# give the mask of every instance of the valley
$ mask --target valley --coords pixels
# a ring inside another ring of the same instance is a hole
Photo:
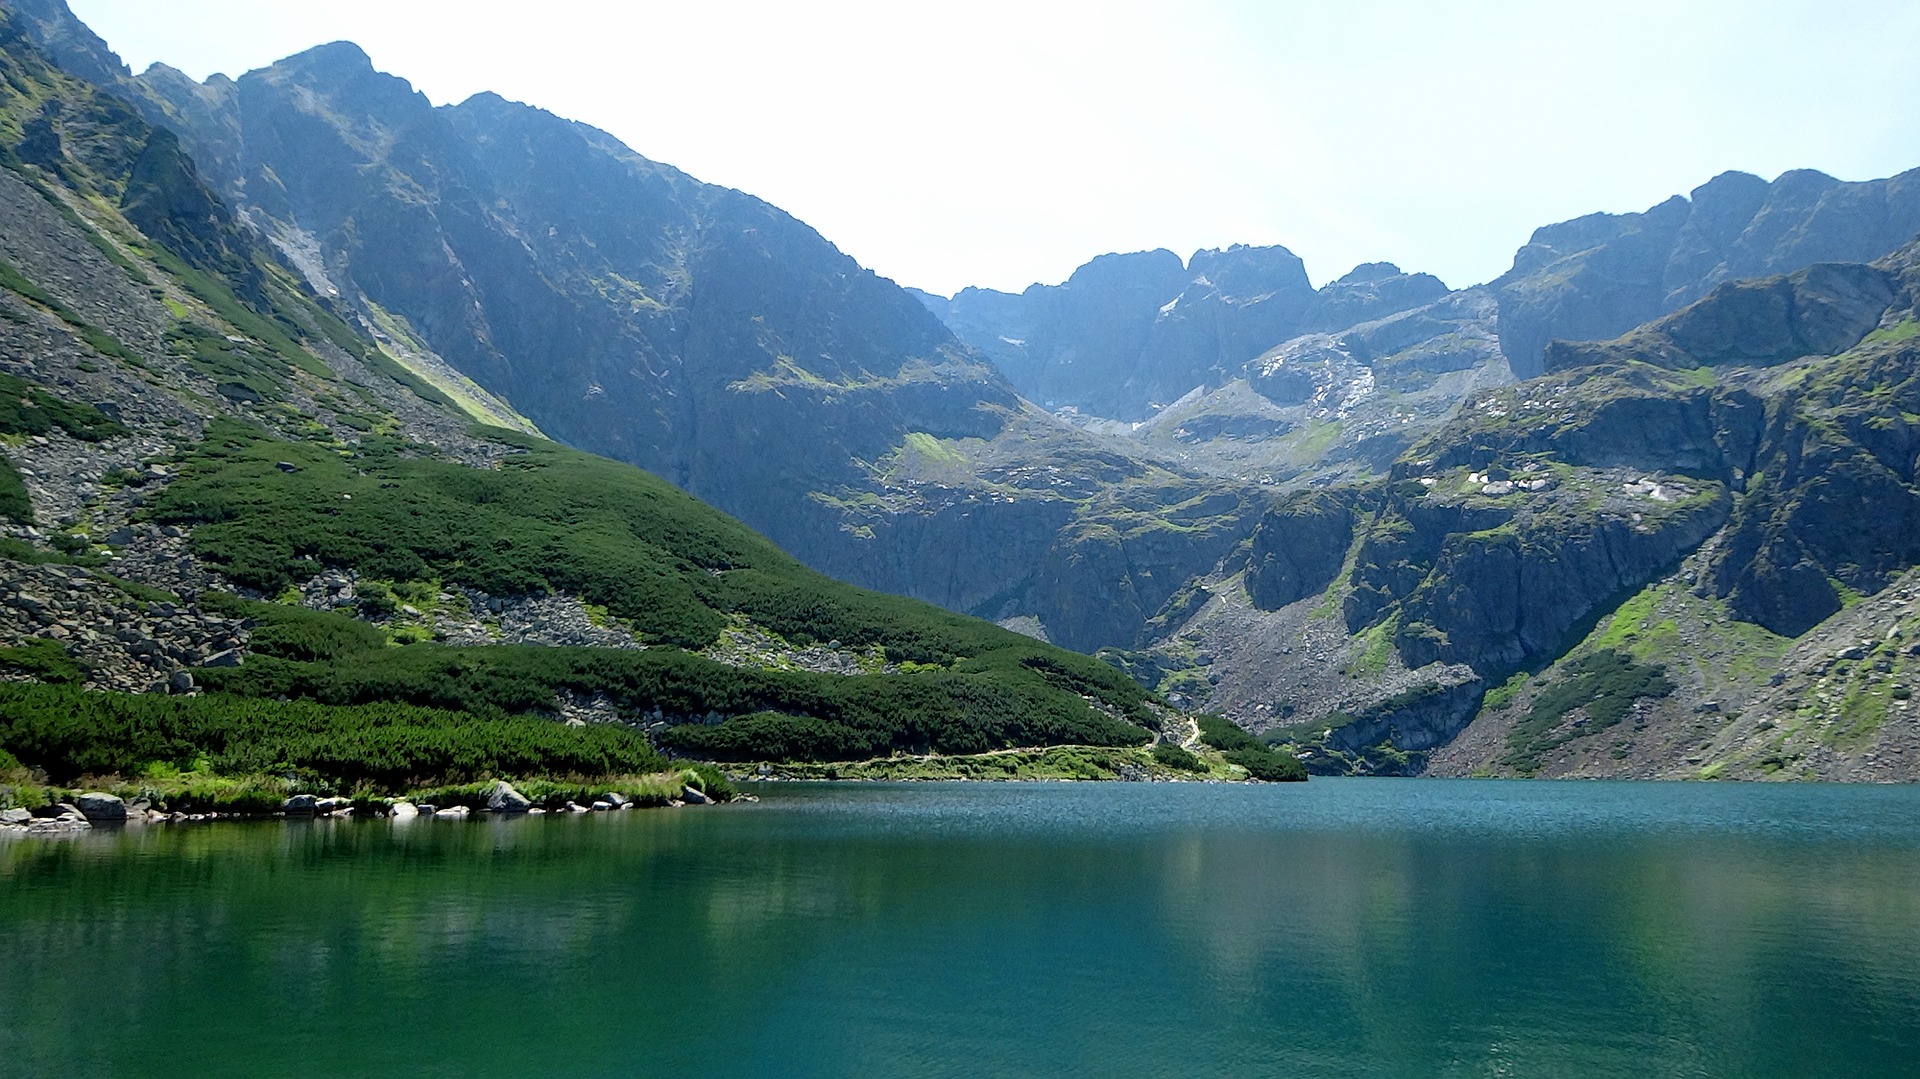
[[[1868,780],[1920,779],[1912,690],[1920,538],[1920,171],[1851,184],[1803,169],[1766,180],[1733,171],[1639,213],[1593,215],[1538,228],[1501,277],[1462,289],[1394,263],[1365,263],[1317,288],[1294,253],[1276,246],[1103,254],[1059,284],[938,296],[879,277],[782,209],[644,157],[604,132],[487,92],[440,107],[344,41],[199,83],[161,64],[135,75],[58,0],[10,0],[0,32],[0,283],[5,589],[0,668],[67,693],[169,694],[182,732],[234,701],[327,711],[404,706],[434,729],[500,722],[619,743],[604,775],[648,774],[690,761],[875,778],[1286,778],[1314,774]],[[480,783],[505,766],[441,753],[361,771],[307,749],[230,755],[233,766],[381,796]],[[213,733],[131,747],[86,772],[23,695],[7,753],[51,783],[196,765]],[[557,747],[528,757],[516,779],[563,773]]]

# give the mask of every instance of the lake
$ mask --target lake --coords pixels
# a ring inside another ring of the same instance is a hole
[[[1920,1064],[1920,788],[1317,778],[1292,785],[1116,784],[762,785],[758,805],[465,822],[322,822],[146,827],[78,839],[0,841],[0,1076],[981,1076],[1913,1076]]]

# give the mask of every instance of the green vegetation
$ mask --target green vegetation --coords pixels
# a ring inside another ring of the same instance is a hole
[[[1181,746],[1162,742],[1155,745],[1152,751],[1154,761],[1168,768],[1189,772],[1204,773],[1209,769],[1203,760]]]
[[[1531,675],[1524,670],[1513,674],[1501,685],[1487,692],[1482,705],[1484,711],[1502,711],[1511,705],[1513,700],[1531,679]]]
[[[0,746],[25,766],[42,770],[54,783],[68,783],[83,776],[133,776],[170,769],[226,776],[290,776],[332,789],[398,793],[426,786],[479,781],[493,777],[629,775],[663,770],[667,763],[640,732],[617,726],[570,727],[532,717],[482,716],[392,703],[338,708],[300,701],[278,702],[219,695],[187,697],[90,692],[69,686],[0,685]]]
[[[1869,333],[1856,347],[1874,345],[1898,343],[1920,337],[1920,320],[1906,318],[1893,325],[1879,328]]]
[[[494,472],[416,456],[373,438],[353,460],[328,447],[283,441],[223,419],[152,506],[156,521],[191,525],[195,550],[242,583],[273,595],[327,566],[349,567],[380,581],[461,583],[500,596],[565,591],[628,621],[654,647],[644,650],[390,647],[385,631],[342,616],[229,598],[203,601],[254,621],[255,658],[244,667],[204,672],[211,688],[254,697],[289,696],[337,706],[389,701],[496,716],[550,712],[560,691],[605,694],[632,715],[659,713],[682,721],[659,738],[675,751],[715,759],[851,759],[894,751],[965,753],[1033,744],[1137,745],[1147,740],[1146,690],[1103,663],[915,602],[853,589],[812,573],[734,521],[640,470],[519,436],[509,436],[523,450]],[[795,643],[832,641],[914,666],[909,673],[847,676],[733,667],[680,650],[704,646],[741,618]]]
[[[625,650],[515,646],[456,648],[426,644],[394,649],[380,629],[340,615],[224,597],[208,597],[202,603],[231,616],[255,619],[251,644],[257,655],[243,667],[204,670],[200,679],[212,689],[254,697],[295,696],[334,706],[392,702],[493,716],[548,712],[560,691],[606,695],[628,714],[678,717],[733,716],[725,723],[688,722],[660,733],[662,744],[689,755],[722,760],[847,760],[901,750],[960,754],[1030,744],[1138,745],[1148,732],[1099,712],[1059,686],[1075,684],[1071,674],[1040,656],[975,660],[909,674],[851,676],[733,667],[676,649]]]
[[[1246,769],[1252,778],[1268,781],[1299,781],[1308,778],[1305,765],[1284,748],[1268,746],[1226,718],[1215,715],[1201,715],[1198,720],[1203,743],[1222,752],[1228,762]]]
[[[17,646],[0,648],[0,669],[26,675],[44,683],[60,685],[78,685],[84,681],[88,672],[82,664],[67,653],[64,647],[53,639],[38,638],[28,640]]]
[[[66,401],[23,379],[0,372],[0,435],[43,435],[57,428],[78,440],[95,442],[127,434],[126,428],[91,406]]]
[[[21,524],[31,524],[35,521],[31,498],[23,479],[8,458],[0,453],[0,516]]]
[[[1676,687],[1666,676],[1664,667],[1643,665],[1625,653],[1613,650],[1595,651],[1565,666],[1560,680],[1538,693],[1526,715],[1510,730],[1504,763],[1525,775],[1537,770],[1540,756],[1575,739],[1610,728],[1624,720],[1636,700],[1669,696]],[[1579,728],[1562,727],[1567,715],[1577,710],[1585,710],[1585,723]]]
[[[1204,774],[1227,775],[1204,767],[1199,772],[1166,766],[1144,747],[1106,747],[1076,745],[999,751],[968,755],[891,756],[862,761],[823,763],[786,762],[774,769],[781,778],[819,780],[929,781],[993,781],[1111,780],[1143,772],[1162,779],[1194,778]]]
[[[112,336],[92,325],[33,283],[11,264],[0,259],[0,285],[46,309],[75,330],[98,353],[140,366],[144,365],[138,356]]]

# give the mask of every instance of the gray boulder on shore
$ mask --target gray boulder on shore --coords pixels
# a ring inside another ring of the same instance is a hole
[[[531,801],[505,781],[498,781],[490,790],[487,797],[487,808],[493,813],[524,813],[531,807]]]
[[[77,810],[90,822],[109,821],[123,821],[127,819],[127,808],[125,802],[117,796],[101,792],[87,792],[79,795],[76,799]]]

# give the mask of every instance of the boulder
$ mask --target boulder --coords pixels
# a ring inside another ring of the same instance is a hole
[[[705,805],[712,804],[713,800],[702,791],[692,786],[686,786],[680,798],[685,804],[696,805]]]
[[[393,803],[388,814],[391,819],[400,820],[410,820],[419,816],[419,810],[413,804],[403,801]]]
[[[435,819],[464,820],[468,818],[471,812],[468,806],[457,805],[437,810],[434,814]]]
[[[625,795],[619,792],[608,792],[602,796],[602,800],[616,807],[623,807],[629,803],[630,799]]]
[[[0,810],[0,825],[25,825],[32,820],[32,815],[29,810],[19,807]]]
[[[183,669],[172,673],[168,679],[168,691],[175,694],[185,694],[191,692],[195,687],[195,682],[191,673]]]
[[[532,802],[505,781],[499,781],[492,787],[487,796],[487,807],[492,813],[521,813],[530,808]]]
[[[318,799],[314,795],[308,794],[296,794],[283,801],[282,810],[289,815],[311,815],[315,813]]]
[[[101,792],[87,792],[79,795],[76,800],[77,809],[89,822],[114,821],[123,821],[127,819],[127,808],[125,802],[117,796]]]

